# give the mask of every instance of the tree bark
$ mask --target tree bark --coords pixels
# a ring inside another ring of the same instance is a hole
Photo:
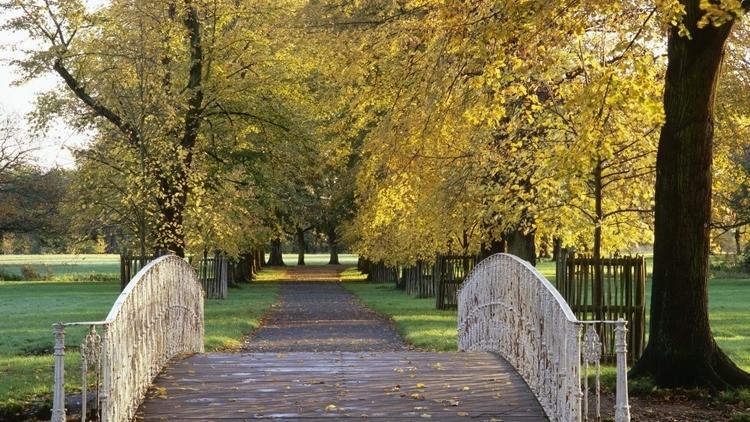
[[[552,259],[556,262],[557,262],[560,256],[560,253],[562,249],[562,239],[559,237],[555,236],[554,238],[553,236],[553,255]]]
[[[305,231],[300,227],[296,227],[296,233],[298,252],[298,256],[297,265],[301,266],[305,266],[305,249],[306,245],[305,238]]]
[[[283,259],[282,251],[281,246],[281,241],[280,237],[275,237],[271,242],[271,249],[269,258],[268,263],[269,266],[285,266]]]
[[[532,265],[536,265],[535,233],[535,230],[530,230],[527,234],[520,230],[514,230],[508,234],[507,241],[508,253],[515,255],[527,261]]]
[[[250,283],[253,278],[253,273],[252,269],[253,263],[253,255],[251,252],[247,252],[240,255],[236,267],[235,278],[235,282],[240,283]]]
[[[595,319],[599,320],[603,320],[603,303],[604,299],[603,290],[603,277],[602,272],[603,268],[601,260],[602,238],[602,226],[604,217],[602,200],[603,198],[602,169],[602,162],[599,158],[593,172],[593,179],[595,206],[594,215],[595,219],[594,224],[593,247],[592,256],[594,264],[594,276],[592,290],[592,301],[594,308]]]
[[[664,96],[665,122],[660,134],[656,165],[654,266],[650,313],[650,328],[649,341],[643,355],[631,372],[632,376],[651,375],[659,387],[688,387],[703,386],[714,389],[750,384],[750,376],[735,366],[718,347],[711,333],[708,316],[707,293],[712,171],[713,111],[715,90],[725,42],[730,31],[731,23],[716,27],[709,25],[703,29],[697,29],[697,22],[703,14],[698,0],[682,0],[686,8],[685,24],[693,39],[679,36],[675,28],[671,30],[668,46],[668,63]]]
[[[335,227],[332,226],[327,229],[327,244],[328,242],[330,256],[328,265],[339,265],[338,251],[337,249],[338,239]]]
[[[741,227],[740,229],[739,227],[735,229],[734,236],[736,250],[736,254],[738,258],[741,254],[742,256],[741,240],[741,234],[742,236]]]

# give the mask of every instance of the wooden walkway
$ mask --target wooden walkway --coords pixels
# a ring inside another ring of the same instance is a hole
[[[244,353],[217,353],[197,355],[168,365],[157,379],[139,413],[138,419],[149,421],[206,421],[271,419],[284,421],[351,420],[403,421],[432,419],[438,421],[546,421],[542,409],[525,383],[507,362],[489,353],[432,353],[408,351],[390,322],[365,307],[336,282],[342,268],[328,267],[291,267],[283,279],[294,282],[280,284],[280,302],[266,318],[263,326],[248,338]]]
[[[197,355],[171,365],[158,379],[142,409],[145,421],[220,420],[245,420],[266,419],[315,421],[336,419],[397,421],[433,419],[439,421],[546,421],[540,406],[523,381],[504,360],[487,353],[357,352],[325,353],[298,352],[281,354],[269,353]]]

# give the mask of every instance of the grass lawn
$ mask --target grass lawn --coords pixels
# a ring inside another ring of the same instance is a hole
[[[399,331],[406,341],[422,349],[439,351],[456,350],[456,311],[443,311],[435,310],[435,299],[413,299],[394,287],[392,283],[383,284],[362,282],[346,283],[346,288],[358,295],[362,301],[376,311],[393,319]],[[750,372],[750,304],[750,278],[713,278],[709,284],[709,301],[711,325],[718,343],[740,367]],[[554,262],[542,262],[539,266],[540,272],[546,277],[554,281]],[[347,273],[349,280],[357,280],[356,274],[353,270]],[[646,291],[650,294],[650,281]],[[647,295],[646,304],[650,304],[650,299]]]
[[[50,395],[53,382],[52,336],[51,325],[57,321],[96,321],[105,317],[119,293],[119,282],[0,281],[0,420],[5,412],[24,407],[29,403]],[[207,300],[205,304],[205,343],[207,351],[234,350],[241,346],[242,339],[258,325],[260,317],[277,299],[277,287],[274,283],[257,282],[238,289],[230,289],[227,301]],[[69,389],[79,388],[79,358],[76,349],[84,334],[84,328],[70,328],[66,329],[66,378]],[[99,265],[86,258],[86,265]],[[59,263],[64,268],[66,260]]]
[[[31,269],[40,276],[35,279],[42,280],[67,281],[118,281],[120,274],[120,259],[118,254],[94,254],[72,255],[58,254],[56,255],[0,255],[0,274],[6,274],[20,277],[23,268]]]
[[[305,265],[326,265],[329,261],[329,254],[325,253],[314,253],[316,254],[307,253],[305,256]],[[358,258],[358,256],[354,254],[343,254],[339,254],[339,260],[341,265],[356,266]],[[287,266],[296,266],[298,257],[297,254],[286,254],[282,254],[284,262]],[[268,252],[266,255],[266,259],[270,258]]]
[[[392,283],[351,282],[342,284],[346,288],[359,296],[362,302],[377,312],[393,319],[397,329],[403,338],[409,343],[421,349],[433,351],[455,351],[457,342],[456,327],[457,311],[441,310],[435,309],[435,298],[418,299],[412,298],[394,287]]]

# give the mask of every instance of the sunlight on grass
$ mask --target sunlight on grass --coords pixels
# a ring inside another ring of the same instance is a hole
[[[25,406],[31,402],[48,398],[53,382],[53,339],[51,327],[54,322],[93,321],[104,319],[119,294],[119,283],[103,282],[25,282],[0,282],[0,344],[0,420],[3,409],[10,410]],[[227,300],[205,300],[205,346],[207,351],[239,349],[245,336],[259,325],[261,316],[277,299],[277,283],[254,282],[229,291]],[[80,390],[79,372],[80,358],[77,352],[77,346],[82,340],[85,331],[84,327],[69,327],[66,331],[66,384],[69,391]],[[264,272],[264,277],[274,277]]]
[[[361,273],[355,266],[345,269],[341,274],[341,282],[360,281],[365,281],[368,275]]]
[[[362,302],[377,312],[393,320],[398,331],[408,343],[418,348],[431,351],[455,351],[457,347],[456,323],[457,311],[447,311],[435,310],[435,298],[421,299],[415,299],[405,295],[403,291],[398,290],[391,284],[357,282],[355,283],[345,283],[344,287],[358,295]]]

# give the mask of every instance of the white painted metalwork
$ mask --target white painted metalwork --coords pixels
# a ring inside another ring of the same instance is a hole
[[[581,340],[581,325],[616,324],[617,378],[617,396],[614,419],[618,422],[629,422],[626,368],[625,321],[578,321],[566,302],[554,287],[526,261],[509,254],[496,254],[480,262],[467,277],[458,294],[458,333],[459,349],[463,351],[495,351],[513,365],[532,390],[550,419],[554,421],[578,421],[588,417],[588,387],[582,409],[581,362],[583,358],[587,369],[592,362],[598,370],[601,357],[601,343],[595,330],[589,331],[582,351]],[[599,401],[598,375],[596,387],[597,409]]]
[[[151,262],[140,271],[122,292],[104,321],[55,324],[55,387],[53,401],[52,422],[62,422],[66,420],[64,387],[64,327],[77,326],[89,326],[89,331],[81,347],[83,388],[82,393],[82,419],[86,420],[88,368],[94,368],[96,377],[95,394],[97,394],[98,409],[101,421],[128,421],[132,419],[151,382],[169,360],[178,354],[203,352],[203,292],[195,271],[187,262],[177,256],[164,256]],[[96,326],[102,330],[100,335],[96,330]]]

